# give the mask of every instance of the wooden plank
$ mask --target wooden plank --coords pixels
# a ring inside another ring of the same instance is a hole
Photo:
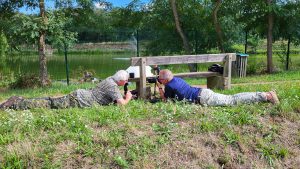
[[[192,72],[184,73],[180,73],[172,74],[176,77],[201,77],[205,78],[215,76],[221,76],[221,74],[216,72],[211,72],[207,71],[209,72]],[[140,78],[129,78],[128,81],[131,82],[139,82],[140,80]],[[155,76],[147,76],[147,78],[150,77],[157,77]]]
[[[140,78],[139,85],[140,83],[139,88],[140,98],[144,98],[142,99],[146,98],[146,58],[142,58],[141,56],[140,61]]]
[[[176,77],[210,77],[214,76],[218,76],[222,75],[216,72],[190,72],[188,73],[182,73],[172,74]]]
[[[212,54],[192,55],[187,55],[167,56],[162,56],[144,57],[145,59],[146,57],[146,65],[160,65],[179,64],[198,63],[208,63],[219,62],[223,62],[226,56],[230,54],[232,55],[232,60],[234,61],[236,58],[236,54],[234,53],[225,53],[221,54]],[[139,61],[139,57],[132,57],[131,60],[131,65],[134,66],[138,66],[140,65]]]
[[[230,89],[231,87],[231,76],[232,60],[232,56],[230,53],[226,58],[226,62],[225,62],[223,75],[224,89]]]
[[[128,81],[131,82],[139,82],[140,80],[140,78],[129,78]]]
[[[248,57],[245,57],[245,62],[244,69],[244,73],[243,77],[246,77],[247,67],[247,61]]]

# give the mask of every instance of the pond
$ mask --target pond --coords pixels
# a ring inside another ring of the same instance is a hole
[[[69,77],[77,79],[81,77],[85,71],[93,72],[95,77],[102,79],[114,74],[118,70],[123,69],[127,69],[130,64],[130,57],[135,56],[135,51],[125,50],[126,51],[89,52],[72,52],[68,54],[69,72]],[[37,54],[26,55],[22,54],[15,55],[7,56],[3,64],[3,59],[1,65],[4,66],[4,73],[14,72],[15,73],[39,73],[39,59]],[[64,54],[54,54],[47,57],[47,64],[48,72],[52,80],[61,80],[66,79],[66,72],[65,59]]]

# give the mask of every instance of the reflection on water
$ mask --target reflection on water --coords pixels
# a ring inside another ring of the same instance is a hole
[[[102,79],[114,74],[117,70],[122,69],[126,69],[129,65],[130,61],[129,57],[134,56],[134,51],[125,51],[123,52],[114,52],[102,53],[94,54],[96,53],[84,54],[68,54],[69,69],[70,75],[74,75],[74,72],[78,73],[78,70],[87,70],[91,71],[96,72],[95,76]],[[16,73],[39,73],[39,64],[38,55],[19,55],[17,56],[12,56],[7,58],[6,66],[10,68],[10,70]],[[64,55],[53,55],[47,57],[47,64],[48,72],[50,75],[51,79],[66,79],[66,71],[65,64]]]

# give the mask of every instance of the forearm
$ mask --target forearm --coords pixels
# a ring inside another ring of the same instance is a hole
[[[160,86],[159,91],[160,96],[165,102],[166,99],[164,95],[164,92],[162,88]]]
[[[132,96],[132,95],[128,93],[129,94],[126,94],[124,98],[120,99],[117,100],[117,104],[120,105],[125,105],[131,100]]]

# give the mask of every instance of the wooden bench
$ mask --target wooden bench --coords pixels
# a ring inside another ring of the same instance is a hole
[[[131,66],[140,66],[140,78],[130,78],[129,81],[132,82],[136,82],[139,93],[140,98],[146,98],[146,66],[157,65],[185,64],[194,63],[211,63],[222,62],[224,67],[224,72],[222,74],[215,72],[192,72],[178,73],[173,76],[180,77],[202,77],[207,78],[207,88],[230,89],[231,87],[231,73],[232,61],[236,60],[236,53],[225,53],[221,54],[213,54],[191,55],[164,56],[142,57],[131,57]]]

